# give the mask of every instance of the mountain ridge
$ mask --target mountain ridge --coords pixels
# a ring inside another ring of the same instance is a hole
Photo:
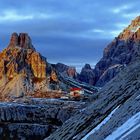
[[[127,65],[133,61],[135,61],[135,58],[139,55],[140,55],[139,51],[140,49],[140,16],[139,16],[132,20],[131,24],[120,33],[108,46],[104,49],[102,58],[99,60],[95,66],[95,67],[92,72],[93,77],[87,81],[87,79],[81,79],[79,78],[80,81],[90,83],[89,81],[93,80],[92,85],[101,87],[104,86],[104,85],[118,74],[122,68],[126,67]],[[79,77],[82,77],[82,71]],[[91,73],[88,75],[90,78]]]

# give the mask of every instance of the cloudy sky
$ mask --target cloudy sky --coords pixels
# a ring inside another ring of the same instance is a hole
[[[48,61],[52,63],[62,62],[70,65],[77,66],[77,68],[81,67],[85,63],[90,63],[93,67],[96,62],[102,57],[102,52],[106,45],[126,27],[130,22],[133,19],[140,14],[140,8],[139,10],[140,0],[131,1],[133,0],[13,0],[1,0],[0,3],[0,50],[7,46],[10,36],[12,32],[27,32],[31,36],[33,44],[37,50],[47,57]]]

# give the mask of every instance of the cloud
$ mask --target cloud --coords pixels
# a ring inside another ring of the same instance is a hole
[[[104,47],[126,27],[127,27],[131,20],[140,14],[139,6],[140,2],[139,0],[131,1],[133,0],[119,0],[115,1],[109,0],[108,1],[104,0],[72,0],[74,1],[66,0],[26,0],[22,1],[16,0],[13,1],[9,0],[1,0],[0,9],[0,43],[0,47],[3,48],[8,44],[8,40],[12,32],[25,32],[29,33],[37,50],[41,52],[52,62],[63,61],[71,63],[77,62],[74,64],[85,62],[96,63],[102,56],[102,52]]]
[[[32,20],[43,20],[41,19],[46,20],[56,18],[60,17],[59,16],[58,14],[49,14],[51,13],[47,14],[48,13],[35,12],[26,14],[22,13],[18,13],[18,11],[13,9],[8,9],[10,10],[3,10],[5,11],[1,12],[0,17],[0,22],[3,23],[8,22],[6,21],[11,22],[17,22],[27,20],[27,21]]]
[[[117,14],[121,13],[125,11],[133,8],[133,5],[131,4],[125,5],[127,4],[120,6],[121,7],[113,8],[111,11],[116,14]]]
[[[13,21],[18,21],[25,20],[29,20],[33,19],[33,15],[26,15],[16,14],[18,13],[14,10],[7,10],[9,11],[4,11],[0,16],[0,22]]]
[[[120,29],[125,28],[128,26],[128,23],[116,23],[116,27]]]
[[[125,13],[121,15],[125,18],[132,19],[133,19],[140,15],[140,10],[139,12],[133,13]]]
[[[92,32],[99,33],[104,33],[104,30],[98,29],[93,29]]]

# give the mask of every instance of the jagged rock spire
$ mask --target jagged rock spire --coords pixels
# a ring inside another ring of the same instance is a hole
[[[32,44],[31,38],[29,37],[27,33],[19,33],[19,36],[18,34],[14,32],[15,33],[12,33],[10,41],[8,48],[15,47],[21,47],[22,48],[35,50],[35,49]]]
[[[0,84],[0,89],[0,93],[3,93],[1,98],[10,97],[18,97],[21,95],[37,91],[41,90],[45,91],[43,92],[47,91],[50,83],[48,81],[48,77],[54,77],[52,78],[53,82],[55,79],[55,85],[57,85],[57,75],[52,69],[52,67],[47,65],[48,63],[44,57],[39,53],[37,52],[33,46],[30,38],[27,33],[21,33],[18,35],[17,33],[13,33],[11,36],[10,42],[7,48],[4,49],[0,54],[0,83],[4,83],[3,89],[1,87],[3,84]],[[51,72],[53,71],[53,75],[50,74],[50,73],[46,73],[48,68]]]

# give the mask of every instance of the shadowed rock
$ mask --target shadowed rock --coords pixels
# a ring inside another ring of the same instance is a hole
[[[87,75],[92,75],[85,72],[81,72],[80,78],[79,78],[81,81],[89,83],[89,80],[92,81],[92,84],[99,87],[103,86],[109,81],[117,75],[121,69],[120,68],[121,67],[125,67],[130,63],[133,61],[135,61],[135,58],[140,55],[140,16],[137,17],[137,18],[133,20],[129,26],[125,29],[124,29],[122,33],[120,33],[118,37],[117,37],[104,49],[103,56],[99,62],[98,62],[92,72],[91,70],[90,72],[94,76],[90,76],[87,81],[87,78],[86,80]],[[118,67],[115,66],[119,65],[119,69]],[[86,78],[83,78],[84,77]]]
[[[70,140],[80,140],[89,132],[99,124],[110,114],[110,112],[120,105],[121,109],[120,107],[119,111],[123,117],[123,112],[122,110],[123,106],[127,106],[129,101],[129,104],[131,104],[131,101],[135,99],[139,94],[140,82],[139,80],[140,76],[140,62],[138,57],[138,60],[134,63],[133,63],[125,69],[119,73],[116,77],[109,82],[99,91],[97,100],[92,102],[89,106],[82,110],[80,111],[82,112],[72,117],[63,124],[62,127],[58,128],[57,131],[56,131],[47,138],[44,140],[54,140],[58,139],[65,140],[65,139]],[[125,115],[130,113],[130,116],[139,111],[140,111],[138,106],[140,103],[138,100],[138,103],[133,105],[134,110],[130,112],[127,108],[125,111]],[[106,134],[109,134],[109,132],[116,128],[114,126],[113,129],[109,129],[110,131],[108,132],[105,128],[102,132],[102,137],[98,139],[101,140],[105,138]],[[120,116],[120,120],[113,125],[118,124],[119,121],[121,120],[123,123],[124,119],[123,121]],[[127,117],[124,116],[125,120],[130,117],[126,116]],[[101,133],[99,130],[99,134],[97,138],[97,140]],[[96,139],[96,134],[92,137]],[[116,117],[117,119],[117,114]]]

